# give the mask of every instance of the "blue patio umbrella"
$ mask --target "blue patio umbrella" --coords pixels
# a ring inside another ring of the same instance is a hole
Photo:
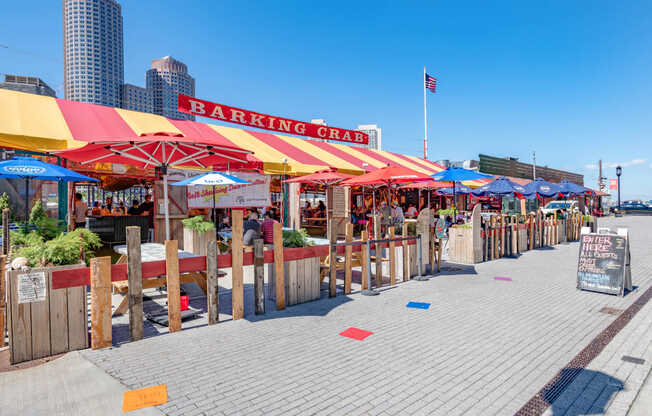
[[[81,181],[96,181],[98,180],[78,173],[54,164],[47,163],[37,159],[29,157],[20,157],[16,156],[9,160],[0,162],[0,177],[6,178],[25,179],[26,200],[25,207],[25,216],[26,222],[29,217],[29,180],[33,179],[70,182]]]
[[[174,183],[170,184],[175,186],[204,185],[212,186],[213,204],[213,220],[216,221],[215,211],[216,207],[215,194],[215,187],[219,186],[240,184],[244,185],[252,183],[243,179],[220,172],[214,171],[213,172],[209,172]]]
[[[560,188],[560,192],[565,196],[582,196],[591,191],[587,188],[564,179],[558,184]]]
[[[541,178],[536,178],[533,181],[524,186],[524,187],[528,194],[535,194],[542,197],[549,198],[553,197],[558,196],[561,191],[561,189],[559,185],[549,182]]]
[[[462,184],[456,186],[456,188],[455,193],[463,195],[467,195],[471,193],[472,189]],[[441,188],[437,190],[438,194],[448,196],[453,195],[453,188],[451,187],[449,188]]]
[[[453,188],[452,193],[454,206],[455,206],[456,188],[456,182],[468,181],[482,179],[491,178],[491,175],[483,174],[475,171],[457,167],[450,167],[445,170],[437,173],[431,176],[437,181],[444,181],[453,183]]]
[[[533,193],[528,193],[524,187],[513,182],[505,177],[500,176],[495,180],[476,189],[472,190],[471,194],[476,197],[481,196],[488,197],[513,197],[517,194],[523,194],[528,198],[533,197]]]

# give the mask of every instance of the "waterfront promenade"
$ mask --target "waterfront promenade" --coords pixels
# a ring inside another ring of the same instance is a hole
[[[170,415],[413,415],[496,415],[527,414],[523,408],[539,392],[552,405],[544,409],[549,416],[592,414],[626,415],[649,374],[652,361],[652,302],[643,304],[644,295],[652,286],[652,217],[601,219],[600,226],[626,226],[630,228],[634,291],[623,298],[575,290],[578,242],[531,251],[519,256],[463,267],[446,264],[443,273],[425,282],[411,281],[383,289],[380,296],[366,297],[356,294],[321,300],[209,327],[201,326],[103,350],[79,352],[70,358],[93,368],[88,374],[108,374],[109,380],[96,386],[91,378],[82,384],[84,391],[29,382],[58,361],[20,372],[24,374],[0,373],[0,409],[9,409],[9,414],[84,414],[84,394],[102,394],[102,387],[114,396],[99,414],[120,414],[120,392],[166,383],[170,402],[150,411]],[[626,309],[639,300],[638,312],[583,371],[565,367]],[[374,333],[361,342],[337,335],[351,326]],[[42,404],[67,401],[74,402],[79,413],[44,409]],[[543,387],[561,372],[571,383],[562,381],[542,392]],[[431,303],[429,309],[405,308],[410,301]],[[645,360],[642,364],[622,360],[622,355]],[[616,315],[600,312],[606,307],[616,310]]]

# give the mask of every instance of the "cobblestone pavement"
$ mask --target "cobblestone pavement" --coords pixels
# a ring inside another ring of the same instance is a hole
[[[169,403],[159,408],[168,415],[291,415],[295,414],[372,415],[507,415],[515,413],[581,350],[617,317],[598,311],[604,307],[627,309],[652,283],[652,217],[627,217],[601,221],[601,226],[629,226],[631,235],[633,291],[623,298],[575,290],[578,243],[527,252],[517,259],[500,259],[440,275],[425,282],[412,281],[384,289],[379,297],[364,297],[358,294],[313,302],[240,320],[190,329],[98,351],[86,350],[83,355],[130,388],[140,388],[157,384],[168,384]],[[548,414],[578,415],[604,404],[608,411],[618,415],[636,396],[650,364],[650,305],[645,307],[555,403]],[[337,335],[350,326],[374,332],[362,342]],[[624,353],[647,360],[639,366],[619,360]],[[405,308],[409,301],[432,303],[428,310]],[[508,277],[513,281],[494,281],[495,276]]]

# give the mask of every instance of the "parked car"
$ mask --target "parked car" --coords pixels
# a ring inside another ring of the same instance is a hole
[[[552,201],[545,205],[545,207],[541,209],[545,215],[552,214],[565,209],[569,213],[574,213],[579,212],[579,207],[577,201],[571,200],[561,200],[557,201]]]
[[[652,214],[652,208],[648,205],[641,202],[628,202],[621,204],[621,211],[622,211],[628,214],[634,214],[638,213],[647,214]]]

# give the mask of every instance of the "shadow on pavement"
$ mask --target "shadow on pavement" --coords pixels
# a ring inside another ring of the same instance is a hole
[[[624,389],[624,385],[622,381],[618,379],[601,372],[577,368],[566,368],[562,370],[562,375],[554,385],[544,391],[544,398],[546,402],[551,404],[553,415],[560,416],[558,415],[574,416],[594,414],[604,414],[607,406],[613,395]],[[573,402],[566,400],[557,400],[563,393],[566,388],[571,386],[573,381],[579,376],[587,378],[591,380],[584,388],[580,396],[572,398]],[[591,400],[590,408],[588,409],[584,406],[579,406],[575,407],[573,404],[583,400]],[[598,391],[597,399],[587,397],[583,398],[586,390],[595,392]]]

